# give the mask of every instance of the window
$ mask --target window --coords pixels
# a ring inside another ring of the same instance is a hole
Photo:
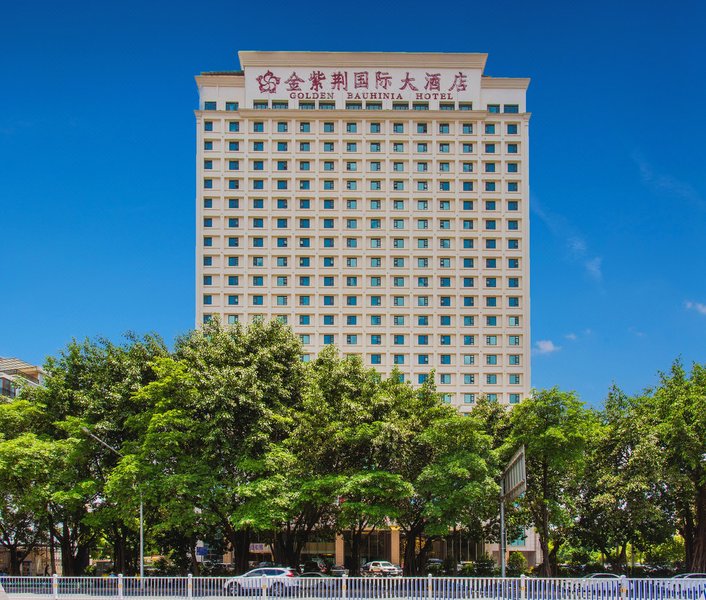
[[[299,125],[299,131],[303,133],[309,133],[311,130],[310,123],[308,122],[301,122]]]
[[[444,385],[447,384],[451,384],[451,375],[449,374],[440,374],[439,378],[440,380],[440,384]]]
[[[213,142],[211,141],[204,141],[204,150],[213,150]]]
[[[518,144],[512,143],[507,145],[507,153],[511,154],[515,154],[518,153]]]
[[[380,133],[381,131],[381,124],[379,123],[370,123],[370,133]]]
[[[488,112],[491,113],[499,113],[500,111],[500,105],[494,104],[489,104],[487,107]]]
[[[208,131],[209,132],[213,131],[213,121],[205,121],[204,124],[204,131]]]
[[[229,151],[238,151],[239,149],[239,142],[234,141],[230,141],[229,144]]]
[[[450,132],[449,124],[447,123],[440,123],[439,126],[439,133],[442,134],[449,134]]]
[[[513,104],[505,104],[503,107],[503,112],[506,113],[519,113],[519,105]]]
[[[512,385],[519,385],[520,383],[520,375],[518,374],[510,374],[509,376],[508,383]]]
[[[486,375],[486,382],[488,385],[492,385],[497,384],[497,375],[495,374],[490,374]]]
[[[382,361],[381,360],[381,354],[370,354],[371,364],[376,365],[380,365]]]
[[[488,134],[495,134],[496,132],[496,125],[493,123],[486,123],[485,126],[485,133]]]
[[[516,135],[518,132],[518,125],[513,123],[509,124],[507,124],[507,134],[512,135]]]

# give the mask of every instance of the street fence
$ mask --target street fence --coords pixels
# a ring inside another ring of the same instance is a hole
[[[444,600],[448,599],[469,600],[706,600],[706,579],[633,579],[624,577],[612,579],[585,579],[520,577],[516,578],[450,577],[235,577],[119,577],[26,577],[0,576],[0,600],[103,600],[131,598],[208,598],[249,597],[264,600],[283,597],[301,599],[360,600]]]

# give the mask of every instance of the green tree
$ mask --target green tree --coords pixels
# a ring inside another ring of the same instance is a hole
[[[526,453],[527,491],[518,504],[527,511],[538,534],[543,557],[542,572],[545,576],[553,576],[556,572],[556,554],[567,538],[576,516],[576,491],[586,463],[585,448],[596,427],[596,419],[592,412],[585,409],[574,393],[551,389],[538,391],[513,409],[511,416],[511,431],[506,443],[508,453],[524,444]]]
[[[693,364],[691,374],[686,371],[680,361],[675,361],[669,373],[661,374],[659,386],[645,398],[642,417],[649,427],[653,427],[659,439],[659,451],[663,459],[663,475],[674,497],[678,529],[685,542],[686,566],[693,572],[706,572],[706,365]]]
[[[488,520],[496,511],[499,490],[496,480],[495,458],[491,449],[491,438],[482,432],[477,420],[462,416],[452,408],[441,403],[434,389],[433,378],[418,390],[412,390],[409,385],[396,383],[394,376],[389,382],[405,400],[401,405],[399,416],[404,433],[404,443],[397,458],[396,471],[415,488],[413,495],[401,503],[398,522],[404,535],[404,567],[407,575],[422,575],[433,540],[442,538],[459,523]]]
[[[292,416],[301,404],[306,368],[301,359],[301,345],[290,329],[276,322],[256,322],[247,326],[224,327],[215,320],[179,340],[173,357],[156,361],[157,379],[143,388],[135,397],[149,407],[139,423],[145,431],[143,443],[136,456],[143,481],[148,482],[146,492],[154,502],[165,502],[160,511],[161,539],[176,539],[167,532],[180,532],[192,541],[190,552],[194,555],[196,539],[207,539],[210,532],[219,530],[234,550],[236,569],[245,571],[252,524],[242,517],[242,505],[248,498],[242,494],[249,484],[263,478],[263,461],[273,446],[287,437],[292,424]]]
[[[23,389],[22,397],[45,416],[31,425],[31,430],[39,436],[71,444],[71,451],[66,453],[62,475],[53,481],[48,511],[51,532],[61,548],[63,573],[69,575],[82,574],[88,563],[91,549],[99,538],[107,537],[113,550],[113,557],[117,570],[129,572],[135,570],[137,550],[134,518],[126,521],[120,517],[120,511],[105,493],[105,483],[118,462],[115,454],[86,437],[81,428],[86,426],[116,449],[135,440],[127,424],[142,413],[143,408],[132,401],[134,393],[154,377],[150,364],[154,357],[167,354],[161,339],[154,336],[139,337],[127,333],[125,344],[117,345],[105,340],[72,342],[54,358],[49,358],[44,367],[46,373],[45,386]]]
[[[629,546],[642,550],[653,544],[657,544],[668,540],[674,532],[673,511],[669,489],[660,473],[665,465],[656,430],[639,417],[641,399],[628,397],[617,388],[612,388],[600,414],[600,426],[596,427],[586,449],[589,464],[580,483],[577,536],[588,547],[601,551],[611,565],[627,568],[627,551]]]
[[[0,439],[0,543],[9,553],[9,570],[11,575],[19,575],[22,562],[39,544],[47,542],[48,532],[47,506],[51,497],[51,483],[62,471],[62,458],[68,451],[67,443],[41,439],[32,433],[23,433],[6,440]]]

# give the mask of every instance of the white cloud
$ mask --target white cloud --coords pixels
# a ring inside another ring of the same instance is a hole
[[[593,257],[595,258],[585,261],[584,265],[587,271],[591,277],[598,281],[602,280],[602,271],[601,267],[602,263],[602,257]]]
[[[643,182],[657,192],[663,192],[673,197],[681,198],[698,206],[702,209],[706,209],[706,201],[699,192],[690,184],[682,181],[668,174],[656,172],[643,156],[638,152],[634,152],[631,157],[638,167]]]
[[[569,333],[564,336],[567,340],[574,341],[578,339],[578,337],[575,333],[571,332],[572,333]]]
[[[686,301],[685,304],[686,309],[695,311],[702,315],[706,315],[706,304],[700,303],[698,302]]]
[[[566,246],[569,259],[582,264],[589,276],[597,282],[602,281],[602,257],[598,256],[591,257],[586,240],[580,232],[576,230],[568,220],[560,215],[545,211],[541,206],[536,198],[532,198],[532,210],[544,223],[554,236],[562,240]]]
[[[549,354],[560,351],[561,347],[554,344],[554,342],[550,340],[538,340],[535,344],[535,352],[538,354]]]

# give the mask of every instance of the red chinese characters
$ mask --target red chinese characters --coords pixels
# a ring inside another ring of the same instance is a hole
[[[376,89],[382,89],[387,90],[391,84],[392,80],[391,75],[387,72],[377,71],[375,74],[375,85]]]
[[[346,72],[339,71],[332,73],[331,78],[331,89],[336,90],[347,90],[348,80],[348,73]]]
[[[460,72],[455,75],[453,83],[449,89],[449,91],[466,91],[467,87],[467,76]]]
[[[284,83],[287,85],[287,91],[301,91],[300,84],[305,82],[305,80],[299,77],[296,73],[297,72],[293,72],[288,79],[286,79]]]
[[[440,82],[441,74],[439,73],[426,73],[426,80],[425,84],[424,89],[430,91],[440,91],[441,80]]]
[[[354,89],[367,89],[369,84],[368,71],[362,72],[354,72]]]
[[[415,91],[419,89],[413,85],[415,78],[411,77],[409,72],[406,72],[406,76],[402,81],[402,86],[398,89],[402,90],[409,89]]]
[[[324,73],[320,71],[315,71],[310,74],[309,80],[311,84],[310,90],[314,91],[318,91],[322,89],[323,85],[323,80],[327,79]]]

